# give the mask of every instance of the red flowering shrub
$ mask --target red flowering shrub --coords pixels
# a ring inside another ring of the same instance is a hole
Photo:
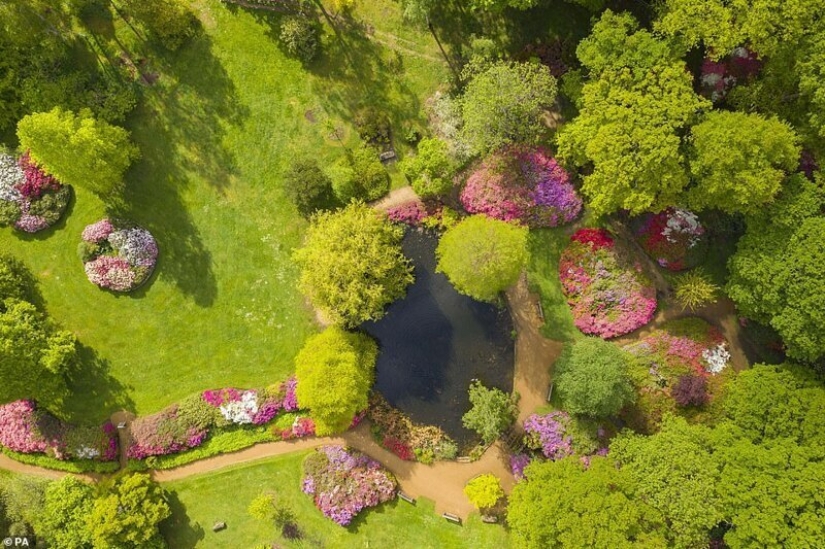
[[[371,421],[373,434],[377,442],[403,459],[431,463],[436,460],[450,460],[456,457],[458,450],[456,443],[451,439],[439,427],[416,425],[412,420],[399,410],[393,407],[382,397],[378,393],[373,393],[370,398],[370,405],[367,411],[367,416]]]
[[[559,269],[562,288],[572,312],[575,324],[582,332],[607,339],[631,332],[650,322],[656,309],[655,289],[642,273],[639,264],[627,265],[621,259],[612,239],[605,231],[594,229],[583,229],[572,235],[570,243],[561,255]]]
[[[641,217],[636,223],[635,233],[640,244],[649,256],[661,266],[670,270],[677,271],[692,268],[701,262],[707,250],[707,243],[705,237],[705,230],[695,214],[686,210],[674,208],[669,208],[656,214],[649,214]]]
[[[393,437],[388,436],[383,439],[382,446],[389,450],[403,460],[408,461],[415,461],[415,455],[412,449],[401,441]]]

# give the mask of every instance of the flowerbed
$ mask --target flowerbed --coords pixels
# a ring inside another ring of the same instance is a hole
[[[558,164],[546,149],[540,148],[509,147],[488,157],[468,179],[460,197],[464,208],[471,213],[482,213],[494,218],[506,221],[518,221],[532,227],[553,227],[574,221],[581,212],[582,202],[569,180],[569,176]]]
[[[123,222],[113,222],[108,219],[104,219],[85,228],[82,234],[82,241],[78,249],[88,280],[94,284],[102,288],[117,292],[129,292],[142,285],[151,276],[156,264],[158,253],[157,243],[151,234],[145,229]]]
[[[54,225],[62,216],[68,205],[71,194],[70,187],[62,185],[57,179],[48,175],[34,163],[26,152],[18,161],[6,154],[0,154],[0,226],[11,225],[22,232],[35,233]]]
[[[367,415],[372,424],[373,436],[378,443],[402,459],[410,461],[419,461],[426,464],[432,463],[436,460],[450,460],[455,459],[458,449],[456,443],[439,428],[434,426],[423,426],[415,424],[403,413],[389,404],[386,400],[377,393],[372,394]]]
[[[406,224],[412,226],[419,226],[427,214],[426,208],[422,202],[418,200],[414,200],[394,206],[388,209],[387,213],[389,220],[393,222]]]
[[[312,496],[316,507],[327,517],[342,526],[348,525],[358,513],[365,509],[394,499],[396,495],[397,483],[393,475],[381,467],[378,462],[359,452],[340,446],[323,446],[307,457],[304,463],[304,475],[302,481],[302,492]]]
[[[657,304],[654,287],[643,274],[640,264],[627,265],[623,259],[624,251],[616,247],[612,238],[606,231],[599,229],[581,229],[571,237],[571,242],[561,255],[559,269],[563,291],[573,314],[575,325],[583,332],[607,339],[634,331],[652,320]]]
[[[649,256],[657,262],[660,266],[670,270],[677,271],[692,268],[700,263],[707,251],[706,232],[696,215],[686,210],[674,208],[669,208],[661,212],[644,216],[636,223],[635,233],[640,244]]]
[[[624,347],[633,357],[630,373],[637,390],[637,402],[630,407],[626,419],[639,431],[652,432],[657,429],[665,412],[674,413],[699,421],[712,421],[718,398],[723,392],[725,383],[734,372],[728,367],[730,358],[725,339],[717,329],[700,318],[685,318],[668,322],[642,339]]]
[[[276,384],[263,390],[227,388],[206,391],[189,397],[155,414],[138,418],[131,425],[132,442],[127,452],[128,458],[137,460],[178,453],[201,446],[209,436],[222,430],[229,432],[246,427],[250,429],[268,424],[282,415],[288,415],[299,410],[295,393],[298,381],[292,377],[282,383]],[[272,440],[298,438],[314,435],[314,424],[310,418],[297,416],[291,419],[288,426],[272,426]]]
[[[23,454],[43,454],[58,460],[91,460],[104,462],[118,460],[118,438],[114,427],[109,421],[99,427],[77,426],[65,423],[43,410],[39,410],[35,402],[28,400],[20,400],[0,406],[0,445],[9,450]]]

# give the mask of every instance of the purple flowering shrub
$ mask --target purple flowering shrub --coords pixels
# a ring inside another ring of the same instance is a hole
[[[29,158],[28,152],[17,160],[8,155],[0,154],[0,225],[12,225],[18,230],[29,233],[35,233],[53,225],[61,218],[67,207],[70,197],[70,188],[62,185],[53,177],[47,174]]]
[[[63,422],[45,411],[39,410],[34,402],[29,400],[20,400],[0,406],[0,445],[18,453],[44,453],[61,460],[86,459],[101,461],[115,461],[118,457],[118,439],[115,427],[108,421],[101,426],[76,426]]]
[[[393,222],[406,224],[412,226],[418,226],[427,215],[427,212],[422,202],[418,200],[414,200],[391,207],[387,210],[388,219]]]
[[[533,414],[524,421],[525,441],[528,447],[535,450],[541,450],[544,457],[553,460],[558,460],[573,454],[573,438],[567,431],[570,421],[570,417],[567,413],[559,411],[553,411],[545,415]]]
[[[151,275],[155,267],[158,254],[157,243],[151,234],[142,228],[123,223],[114,223],[108,219],[104,219],[85,228],[82,234],[82,240],[79,250],[87,277],[92,283],[102,288],[117,292],[128,292],[143,284]]]
[[[517,221],[532,227],[553,227],[571,222],[577,218],[582,208],[582,202],[571,183],[569,176],[545,148],[508,147],[488,157],[468,179],[460,195],[464,208],[471,213],[482,213],[490,217],[506,221]]]
[[[342,526],[347,526],[357,514],[366,509],[394,499],[396,495],[397,483],[393,475],[382,467],[378,462],[359,452],[340,446],[323,446],[304,460],[304,475],[302,481],[302,492],[312,496],[316,507],[328,518]]]
[[[524,470],[533,460],[529,454],[521,453],[510,456],[510,465],[511,471],[517,481],[518,481],[524,478]]]
[[[627,252],[617,246],[604,230],[582,229],[571,237],[571,242],[561,255],[559,269],[562,288],[572,312],[575,324],[582,332],[608,339],[634,331],[652,320],[657,304],[654,285],[644,276],[640,264],[629,264],[623,259]]]
[[[735,373],[732,368],[727,367],[730,357],[727,351],[727,342],[717,328],[697,317],[688,317],[667,322],[644,337],[623,347],[633,356],[629,372],[637,391],[636,403],[628,407],[624,419],[640,432],[651,433],[658,429],[664,414],[669,413],[681,415],[691,421],[707,421],[714,413],[718,398],[723,394],[724,386]]]
[[[635,227],[634,232],[638,241],[647,254],[662,267],[670,270],[677,271],[691,268],[701,263],[707,251],[706,231],[695,214],[687,210],[675,208],[669,208],[656,214],[646,214],[634,222]]]

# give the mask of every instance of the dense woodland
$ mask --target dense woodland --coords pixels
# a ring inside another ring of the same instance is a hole
[[[0,473],[0,534],[35,535],[48,548],[193,547],[205,537],[188,522],[184,500],[212,483],[231,491],[229,476],[167,487],[144,475],[264,442],[340,434],[366,420],[380,445],[409,462],[453,461],[461,449],[439,429],[417,426],[371,393],[380,346],[358,328],[404,297],[416,274],[400,248],[405,229],[438,233],[437,266],[459,293],[497,305],[523,274],[542,304],[542,335],[564,346],[547,364],[553,383],[548,402],[517,427],[518,399],[477,382],[469,387],[464,425],[479,435],[474,461],[496,440],[508,443],[515,484],[507,497],[495,475],[475,476],[463,490],[476,509],[500,523],[465,525],[472,542],[438,526],[419,526],[411,535],[475,547],[822,547],[825,530],[825,185],[819,163],[825,161],[825,1],[819,0],[318,0],[0,0],[0,371],[0,451],[18,461],[74,473],[101,473],[100,483]],[[270,485],[240,488],[246,528],[288,544],[392,543],[396,525],[424,520],[392,507],[387,517],[354,518],[361,510],[394,499],[397,483],[371,456],[325,446],[301,463],[291,458],[265,466]],[[109,414],[124,409],[133,413],[130,446],[120,448]],[[402,189],[416,196],[377,215],[372,203]],[[232,513],[229,502],[212,501],[204,514]]]

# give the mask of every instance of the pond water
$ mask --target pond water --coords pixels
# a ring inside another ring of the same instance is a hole
[[[510,394],[513,383],[514,359],[513,323],[507,309],[476,301],[457,292],[443,274],[435,273],[437,238],[432,234],[408,229],[402,244],[405,255],[413,261],[416,281],[408,288],[406,297],[390,306],[385,317],[379,321],[362,324],[362,328],[378,340],[381,350],[377,365],[376,388],[390,403],[407,414],[414,422],[439,426],[459,443],[468,443],[475,434],[462,426],[461,417],[470,408],[468,389],[472,379],[479,379],[486,387],[496,387]]]

